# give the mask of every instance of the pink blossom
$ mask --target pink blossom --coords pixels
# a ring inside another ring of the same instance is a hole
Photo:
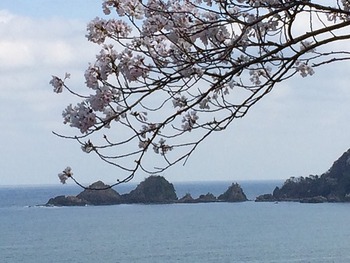
[[[73,172],[72,172],[70,167],[69,166],[67,167],[60,173],[58,175],[59,178],[61,183],[64,184],[65,184],[68,179],[73,176]]]
[[[307,77],[309,74],[310,76],[314,74],[314,72],[313,68],[303,62],[299,61],[297,61],[296,64],[296,70],[299,71],[301,76],[303,77]]]
[[[64,83],[61,79],[55,76],[52,76],[52,78],[50,82],[48,83],[51,84],[54,88],[54,92],[57,93],[62,93],[63,89]]]
[[[191,131],[194,127],[194,126],[199,118],[196,111],[190,111],[192,112],[188,112],[183,118],[182,123],[183,121],[182,129],[185,131]]]
[[[71,127],[73,127],[78,128],[81,132],[82,133],[86,133],[96,122],[96,115],[88,105],[89,104],[85,101],[81,103],[76,104],[78,105],[74,107],[73,107],[71,103],[63,112],[62,115],[64,119],[64,123],[67,124],[69,123]]]

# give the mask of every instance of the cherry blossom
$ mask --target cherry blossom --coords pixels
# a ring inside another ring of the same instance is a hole
[[[314,70],[308,65],[300,61],[297,61],[296,63],[296,67],[297,71],[299,71],[301,76],[304,77],[309,76],[307,75],[312,75],[314,74]]]
[[[67,180],[73,176],[73,172],[72,172],[70,167],[66,167],[62,172],[58,174],[58,176],[62,184],[65,184]]]
[[[91,107],[88,106],[88,102],[86,101],[82,101],[84,102],[80,103],[73,107],[71,103],[63,112],[62,115],[64,119],[64,124],[69,123],[71,127],[75,127],[79,129],[82,133],[86,133],[96,122],[96,115],[93,111]]]
[[[66,73],[64,78],[63,80],[56,76],[52,76],[52,78],[50,82],[48,83],[54,87],[54,92],[57,93],[62,93],[63,89],[65,84],[64,83],[65,80],[70,78],[70,74],[68,73]]]
[[[209,0],[147,0],[104,0],[102,6],[105,17],[92,19],[87,26],[87,39],[101,48],[94,61],[89,64],[84,74],[88,95],[77,93],[64,82],[70,77],[67,73],[63,79],[53,75],[50,83],[57,94],[65,89],[81,100],[77,103],[68,105],[62,113],[64,123],[80,131],[74,136],[59,136],[76,140],[84,152],[97,154],[102,160],[120,169],[121,175],[116,184],[129,181],[140,171],[151,174],[159,173],[180,162],[185,163],[200,143],[214,132],[225,130],[235,119],[244,117],[253,106],[268,94],[280,82],[293,77],[315,77],[318,67],[350,59],[349,52],[332,44],[339,41],[349,41],[350,3],[344,0],[333,0],[326,3],[319,0],[237,0],[233,1]],[[63,183],[69,178],[70,170],[59,175]]]
[[[183,124],[182,125],[182,129],[185,131],[191,131],[194,127],[197,122],[198,118],[197,113],[196,111],[193,111],[189,112],[184,116],[182,120]]]

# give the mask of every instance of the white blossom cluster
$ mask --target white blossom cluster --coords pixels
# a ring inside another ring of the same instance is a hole
[[[313,68],[306,64],[300,61],[297,61],[296,64],[296,70],[299,71],[302,77],[307,77],[309,75],[313,75],[314,73],[314,72]]]
[[[66,167],[62,172],[58,174],[58,176],[62,184],[65,184],[68,179],[73,176],[73,171],[72,173],[71,167]]]
[[[172,150],[173,148],[167,144],[166,145],[166,140],[165,140],[162,138],[161,137],[158,143],[153,143],[153,149],[156,154],[158,154],[165,155],[167,152]]]
[[[105,85],[98,89],[97,89],[95,94],[90,96],[89,102],[93,111],[104,111],[112,101],[119,100],[120,94],[118,90],[110,88],[112,87]]]
[[[192,112],[189,112],[183,117],[182,122],[183,122],[182,127],[184,131],[191,131],[194,127],[197,122],[199,117],[198,116],[196,111],[190,111]]]
[[[349,0],[338,0],[333,10],[326,13],[326,14],[328,21],[336,23],[337,22],[340,20],[343,21],[349,21],[350,19],[350,4]],[[334,11],[338,9],[340,10],[338,11]]]
[[[64,82],[65,80],[70,78],[70,74],[66,72],[65,77],[63,80],[56,76],[52,76],[52,78],[50,82],[48,83],[53,86],[55,94],[56,93],[62,93],[64,86]]]
[[[271,69],[272,68],[268,67],[264,69],[258,69],[250,70],[249,75],[250,73],[250,81],[255,85],[261,85],[262,82],[261,79],[262,78],[268,79],[270,76]]]
[[[110,37],[116,35],[122,37],[127,37],[131,32],[131,28],[125,21],[112,19],[107,20],[96,17],[96,18],[89,23],[87,27],[88,33],[86,36],[88,40],[95,43],[100,44],[104,43],[107,37]]]
[[[68,105],[66,109],[63,111],[62,115],[64,119],[65,124],[69,123],[71,127],[75,127],[79,129],[82,133],[86,133],[96,122],[96,115],[93,111],[88,105],[86,101],[84,101],[80,103],[73,107],[72,104]]]

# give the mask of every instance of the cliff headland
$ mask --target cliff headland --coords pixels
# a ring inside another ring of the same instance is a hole
[[[311,203],[336,202],[350,202],[350,149],[342,155],[338,160],[336,160],[328,171],[320,175],[310,175],[306,177],[292,177],[286,180],[281,187],[276,187],[272,194],[265,194],[257,197],[255,201],[293,201]]]

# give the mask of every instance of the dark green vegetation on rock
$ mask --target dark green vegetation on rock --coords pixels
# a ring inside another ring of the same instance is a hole
[[[63,195],[52,198],[48,201],[46,205],[49,206],[85,206],[89,204],[85,201],[80,199],[75,196],[66,196]]]
[[[93,205],[105,205],[118,204],[122,203],[122,197],[113,189],[107,187],[109,186],[100,181],[91,184],[89,188],[96,189],[106,189],[104,190],[88,190],[90,189],[85,190],[76,196],[80,199],[85,200],[88,204]]]
[[[123,195],[124,204],[125,203],[172,203],[177,200],[177,196],[173,184],[169,183],[164,177],[160,176],[150,176],[142,182],[133,190],[128,194]]]
[[[90,188],[95,189],[106,189],[104,190],[91,190],[87,189],[82,192],[76,196],[60,196],[52,198],[48,201],[47,205],[56,206],[74,206],[97,205],[110,205],[123,203],[122,202],[121,196],[113,189],[107,187],[109,186],[100,181],[98,181],[89,186]]]
[[[294,201],[314,203],[331,202],[350,202],[350,149],[342,155],[338,160],[334,162],[330,169],[325,173],[319,176],[317,175],[311,175],[307,177],[291,177],[285,181],[281,188],[276,187],[272,194],[267,194],[257,197],[256,201]]]
[[[216,198],[213,194],[209,193],[202,195],[195,199],[194,200],[190,194],[186,194],[185,196],[178,200],[173,184],[169,183],[163,176],[150,176],[142,182],[133,190],[127,194],[121,195],[113,189],[109,188],[107,185],[100,181],[93,184],[87,189],[76,196],[60,196],[50,199],[47,204],[49,206],[74,206],[97,205],[133,204],[137,203],[148,204],[182,203],[190,203],[223,202],[235,202],[248,201],[241,187],[237,184],[232,184],[225,193]]]

